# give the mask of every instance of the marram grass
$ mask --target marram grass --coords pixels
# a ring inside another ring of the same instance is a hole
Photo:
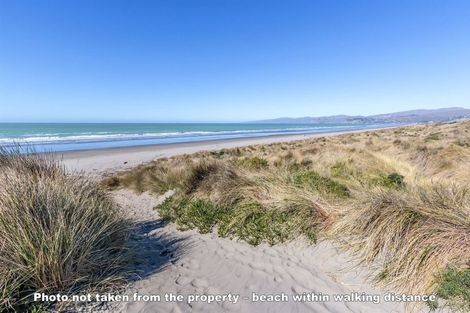
[[[104,182],[114,188],[128,188],[160,194],[169,189],[175,190],[174,196],[156,208],[162,216],[175,222],[182,229],[196,228],[201,232],[217,231],[219,235],[241,239],[255,245],[263,242],[274,244],[302,236],[315,239],[331,238],[353,252],[356,262],[368,265],[376,282],[387,287],[410,293],[436,293],[439,297],[438,306],[448,305],[453,308],[469,308],[467,285],[470,262],[470,204],[468,188],[470,180],[470,121],[463,122],[413,126],[289,142],[197,153],[158,160],[129,171],[121,172]],[[444,275],[449,268],[454,269],[453,275]]]
[[[125,266],[128,260],[127,242],[129,230],[129,223],[121,217],[115,205],[108,195],[95,183],[81,176],[67,174],[63,168],[50,157],[34,154],[21,154],[16,150],[1,150],[0,156],[0,311],[25,311],[32,306],[32,293],[36,292],[55,293],[53,292],[73,293],[93,288],[103,288],[123,280]]]

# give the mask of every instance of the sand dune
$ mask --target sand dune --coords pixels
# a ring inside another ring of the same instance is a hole
[[[205,141],[142,146],[78,151],[58,153],[67,169],[79,171],[85,171],[89,174],[98,174],[131,168],[140,164],[160,158],[193,153],[201,151],[219,150],[256,144],[267,144],[283,142],[287,142],[312,138],[332,136],[344,133],[350,133],[363,132],[367,130],[358,130],[353,131],[348,131],[329,133],[325,133],[290,135],[281,135],[261,137]],[[375,129],[370,129],[366,131],[372,131]]]
[[[310,312],[404,312],[404,304],[382,302],[378,304],[368,302],[336,302],[332,299],[326,302],[296,302],[292,301],[271,303],[251,302],[252,292],[259,294],[284,294],[289,295],[315,292],[324,294],[349,294],[353,292],[383,295],[383,291],[376,290],[366,281],[365,274],[349,268],[351,264],[347,254],[339,253],[330,242],[323,242],[313,247],[299,241],[272,247],[266,245],[252,246],[244,242],[220,238],[214,234],[202,235],[194,231],[179,232],[174,225],[162,222],[153,207],[162,200],[148,194],[137,195],[129,191],[116,191],[113,195],[125,212],[137,221],[141,227],[137,243],[141,254],[138,259],[143,259],[146,263],[136,264],[143,278],[130,285],[127,294],[137,293],[144,295],[172,293],[186,296],[192,294],[225,294],[240,295],[238,302],[234,304],[228,301],[208,304],[199,302],[187,303],[186,299],[182,302],[136,302],[132,301],[114,304],[108,309],[112,312]]]
[[[217,232],[202,235],[195,230],[179,231],[175,224],[165,222],[154,209],[166,196],[157,197],[158,189],[153,190],[154,194],[145,193],[137,194],[130,188],[114,190],[112,194],[125,213],[137,222],[138,226],[134,236],[136,259],[135,269],[141,275],[126,288],[126,294],[132,296],[128,302],[107,302],[109,312],[297,312],[405,312],[407,308],[403,302],[385,302],[384,297],[389,291],[378,289],[368,278],[371,269],[357,267],[349,252],[339,251],[333,241],[325,240],[315,244],[298,239],[273,246],[262,244],[255,247],[245,242],[218,237]],[[64,155],[64,164],[70,170],[83,170],[100,178],[108,172],[132,167],[151,160],[195,152],[278,142],[285,142],[302,139],[297,136],[288,136],[280,138],[260,138],[131,148],[112,150],[76,152]],[[386,132],[358,134],[368,150],[367,143],[372,140],[390,141],[391,149],[399,149],[395,146],[403,141],[392,141],[388,136],[404,136],[402,132],[419,132],[421,140],[427,141],[434,129],[430,126],[419,126]],[[287,301],[268,302],[252,301],[253,296],[287,296]],[[310,301],[294,301],[293,296],[305,294],[328,295],[329,299],[314,299]],[[335,301],[334,295],[355,295],[360,298],[369,297],[363,301]],[[159,301],[132,301],[133,294],[141,296],[159,295],[163,298]],[[188,303],[190,295],[219,297],[218,301],[207,303],[205,298]],[[285,144],[291,147],[312,142],[322,146],[325,140],[315,139]],[[263,148],[275,150],[283,147],[267,145],[249,149],[253,154],[265,152]],[[165,301],[164,294],[181,295],[181,301]],[[350,137],[338,136],[326,140],[338,144]],[[448,133],[459,134],[452,130],[453,124],[439,126]],[[412,308],[414,313],[419,309],[427,313],[427,305]],[[201,153],[196,156],[200,158],[209,157],[211,153]],[[405,169],[399,168],[408,178],[413,176]],[[457,139],[443,136],[447,142]],[[379,297],[379,303],[374,303],[374,296]],[[134,169],[142,171],[146,167]],[[441,143],[434,139],[433,144]]]

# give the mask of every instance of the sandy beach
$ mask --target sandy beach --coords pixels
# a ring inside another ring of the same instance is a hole
[[[253,246],[241,241],[220,238],[215,234],[200,234],[195,230],[180,232],[174,224],[163,221],[154,209],[168,194],[160,196],[144,193],[139,195],[129,190],[113,191],[113,196],[126,215],[139,225],[137,232],[138,258],[137,271],[142,278],[131,284],[125,293],[131,296],[135,293],[143,295],[164,295],[170,293],[187,296],[208,294],[215,295],[239,295],[237,303],[223,301],[210,303],[200,302],[159,302],[131,301],[119,303],[108,303],[108,312],[328,312],[405,312],[405,304],[381,301],[377,304],[370,300],[362,302],[349,302],[333,301],[333,295],[349,295],[354,294],[384,296],[386,292],[374,288],[367,278],[367,270],[354,268],[349,254],[339,251],[332,242],[324,241],[315,246],[301,240],[274,246],[265,245]],[[215,141],[101,150],[69,152],[63,154],[63,162],[68,169],[88,172],[99,177],[107,173],[131,167],[159,158],[192,153],[205,150],[214,150],[258,144],[266,144],[337,135],[337,133],[326,134],[283,136]],[[284,294],[290,297],[295,294],[311,293],[327,295],[331,298],[327,301],[304,301],[258,302],[252,301],[253,293],[260,295]]]
[[[470,313],[470,68],[469,57],[470,1],[202,1],[5,1],[0,1],[0,42],[4,42],[0,55],[0,313],[29,312],[138,313]]]
[[[25,201],[33,188],[38,195],[30,200],[38,207],[28,215],[11,214],[8,225],[18,220],[19,230],[36,228],[41,208],[53,205],[49,215],[64,227],[71,227],[67,241],[80,243],[79,247],[96,250],[100,261],[109,271],[97,276],[85,272],[80,279],[92,278],[96,288],[82,291],[106,296],[95,300],[71,300],[71,311],[140,313],[149,312],[254,312],[258,313],[279,312],[428,312],[431,304],[440,296],[442,282],[434,279],[452,264],[463,264],[470,252],[468,242],[468,199],[465,190],[452,189],[468,185],[469,121],[457,123],[425,124],[398,128],[309,135],[283,136],[184,143],[61,153],[57,161],[44,154],[13,154],[2,159],[7,170],[3,178],[15,202],[4,202],[12,207],[11,212],[22,212]],[[78,250],[72,245],[63,260],[69,262],[68,268],[90,269],[89,264],[98,264],[94,258],[75,266],[80,257],[68,257]],[[28,235],[44,234],[44,241],[54,247],[65,242],[61,237],[51,241],[47,231],[32,231]],[[439,301],[438,312],[449,312],[446,300],[445,295]],[[82,241],[97,235],[104,237],[106,250],[101,240]],[[441,185],[429,185],[431,178],[440,178]],[[54,310],[62,304],[45,299]],[[35,270],[39,260],[32,258],[29,266]],[[463,283],[455,292],[467,292]],[[10,255],[22,258],[13,247]],[[441,237],[450,229],[452,236]],[[5,228],[3,236],[11,235]]]
[[[209,151],[239,147],[260,144],[267,144],[309,139],[313,138],[334,136],[339,134],[363,132],[377,130],[375,129],[370,129],[366,130],[361,130],[316,134],[286,135],[267,136],[263,137],[230,139],[180,143],[130,147],[76,151],[57,153],[57,156],[62,159],[63,163],[68,170],[75,171],[83,171],[89,173],[100,174],[134,167],[139,164],[151,161],[160,158],[193,153],[201,151]]]
[[[138,259],[144,260],[135,266],[143,278],[128,286],[127,293],[131,298],[135,292],[141,295],[164,295],[169,293],[186,296],[183,302],[156,302],[134,301],[108,304],[107,312],[126,312],[130,313],[157,312],[195,312],[208,313],[231,312],[274,312],[278,313],[289,312],[332,312],[341,313],[345,312],[392,313],[405,312],[404,304],[380,301],[379,305],[369,301],[361,302],[335,302],[333,295],[350,295],[354,293],[372,295],[383,297],[385,292],[371,286],[366,278],[367,270],[353,269],[349,254],[340,252],[331,242],[325,241],[313,246],[301,240],[274,246],[265,245],[251,246],[245,242],[220,238],[215,234],[200,234],[196,231],[178,231],[174,225],[163,222],[153,208],[164,199],[144,193],[139,195],[127,190],[114,192],[114,198],[121,205],[123,210],[139,224],[136,244],[140,246]],[[252,302],[253,293],[260,295],[273,295],[283,293],[290,297],[295,294],[311,293],[327,295],[331,297],[329,301],[282,302]],[[205,295],[240,295],[237,303],[226,301],[207,303],[199,301],[187,304],[188,295]]]

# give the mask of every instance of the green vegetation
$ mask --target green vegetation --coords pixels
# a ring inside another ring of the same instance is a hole
[[[385,185],[391,187],[389,186],[400,187],[404,187],[405,183],[404,180],[404,176],[397,173],[392,173],[387,176],[385,181]]]
[[[456,187],[450,187],[443,185],[433,185],[405,190],[383,189],[368,191],[361,196],[361,201],[356,204],[353,210],[349,210],[343,215],[335,226],[335,233],[348,243],[354,250],[361,261],[367,264],[373,264],[379,260],[385,265],[376,276],[376,281],[384,285],[407,286],[409,291],[416,292],[427,290],[433,283],[436,270],[436,264],[457,264],[470,255],[470,246],[467,239],[469,233],[470,217],[466,211],[470,206],[470,198],[467,192]]]
[[[425,142],[434,141],[436,141],[440,139],[439,134],[437,133],[432,133],[430,134],[425,138]]]
[[[216,158],[222,158],[225,154],[225,150],[221,150],[219,151],[210,151],[210,155]]]
[[[239,203],[229,208],[224,208],[216,206],[208,201],[198,200],[191,200],[186,197],[171,196],[156,208],[163,218],[167,219],[176,223],[181,230],[196,229],[202,233],[206,233],[211,232],[216,225],[218,229],[218,234],[222,237],[236,237],[247,242],[252,245],[258,245],[265,242],[271,245],[277,244],[293,238],[297,234],[301,234],[306,235],[312,241],[316,241],[316,230],[314,225],[307,225],[308,221],[303,219],[292,212],[277,210],[266,210],[260,204],[255,202],[247,203]]]
[[[269,164],[267,160],[259,157],[254,157],[252,158],[243,158],[238,160],[237,163],[240,166],[249,168],[254,169],[260,169],[265,168],[269,166]]]
[[[353,171],[351,170],[346,162],[340,161],[336,161],[331,167],[331,172],[333,177],[335,177],[346,178],[352,175],[353,175]]]
[[[226,213],[221,209],[211,204],[210,202],[201,200],[190,201],[186,198],[180,199],[176,199],[176,197],[169,197],[160,205],[157,208],[162,218],[175,222],[181,230],[184,230],[196,228],[202,233],[207,233],[211,232],[213,228],[219,220],[223,219]]]
[[[174,196],[156,209],[166,218],[177,223],[181,229],[198,229],[201,233],[216,231],[220,236],[240,239],[256,245],[262,242],[274,244],[302,236],[312,239],[333,238],[345,247],[352,250],[357,262],[375,269],[373,274],[377,283],[408,293],[427,293],[439,289],[440,298],[448,301],[450,306],[461,302],[468,306],[468,297],[458,291],[466,288],[450,288],[447,279],[438,286],[434,276],[453,264],[462,264],[455,271],[464,272],[470,259],[470,197],[468,193],[470,161],[470,121],[449,124],[423,125],[321,138],[200,153],[159,160],[132,170],[120,173],[106,184],[112,188],[128,187],[140,192],[146,191],[158,194],[170,189],[175,190]]]
[[[401,188],[405,187],[405,177],[402,175],[395,172],[387,175],[380,175],[380,179],[376,180],[378,185],[390,188]]]
[[[350,192],[346,186],[328,177],[322,176],[314,171],[302,171],[294,176],[294,181],[296,184],[304,186],[309,189],[323,193],[328,194],[341,198],[346,198],[350,197]]]
[[[16,151],[1,150],[0,156],[0,311],[42,311],[45,306],[33,306],[32,292],[43,292],[47,293],[62,292],[76,293],[91,288],[99,288],[122,282],[125,276],[124,272],[128,260],[127,241],[129,230],[129,223],[121,217],[113,202],[99,186],[83,177],[66,174],[64,170],[54,161],[44,156],[33,154],[20,154]]]
[[[449,306],[453,309],[457,311],[466,312],[470,312],[470,269],[459,270],[454,268],[447,268],[438,278],[438,286],[436,294],[437,294],[438,298],[447,300]]]

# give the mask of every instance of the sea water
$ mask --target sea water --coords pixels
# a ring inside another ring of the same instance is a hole
[[[328,133],[332,132],[383,127],[387,125],[367,124],[262,124],[238,123],[0,123],[0,146],[7,147],[18,145],[28,146],[39,152],[84,150],[147,145],[176,143],[241,138],[296,134]]]

